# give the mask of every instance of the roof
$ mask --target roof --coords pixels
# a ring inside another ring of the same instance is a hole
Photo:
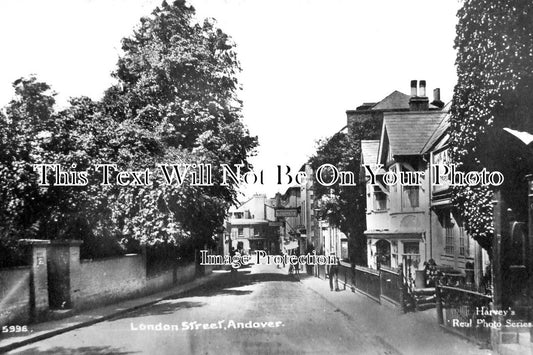
[[[418,111],[416,112],[407,112],[385,113],[383,126],[388,138],[390,149],[393,155],[419,155],[423,153],[423,149],[447,115],[447,112],[437,111]]]
[[[386,111],[397,110],[410,110],[410,105],[409,103],[411,96],[405,94],[396,90],[390,94],[372,107],[371,106],[370,110],[382,110]],[[430,103],[429,104],[429,109],[432,110],[436,109],[440,109],[440,108]]]
[[[372,107],[371,110],[383,110],[404,109],[409,109],[409,102],[410,96],[402,93],[396,90],[390,94]]]
[[[425,153],[431,150],[444,134],[446,133],[450,123],[449,120],[450,117],[448,113],[442,120],[439,125],[433,133],[422,149],[422,153]]]
[[[363,158],[363,162],[366,164],[376,164],[378,160],[377,161],[379,146],[379,140],[361,140],[361,153]]]

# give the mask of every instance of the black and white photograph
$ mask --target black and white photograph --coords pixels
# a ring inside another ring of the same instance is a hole
[[[337,354],[429,355],[438,354],[507,355],[533,354],[533,2],[527,0],[31,0],[1,0],[0,9],[0,353],[25,355],[182,354]]]

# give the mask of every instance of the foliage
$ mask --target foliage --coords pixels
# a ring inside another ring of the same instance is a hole
[[[37,186],[36,179],[31,164],[36,162],[38,158],[35,153],[41,151],[42,134],[50,123],[52,115],[52,107],[55,101],[48,85],[37,82],[35,78],[17,80],[13,84],[16,96],[5,109],[6,114],[0,114],[0,234],[4,243],[12,245],[9,241],[24,237],[29,238],[34,237],[39,227],[35,217],[41,212],[42,195]]]
[[[505,154],[522,143],[509,139],[501,128],[508,127],[522,131],[533,132],[533,121],[530,116],[533,108],[533,4],[529,1],[496,2],[487,0],[466,0],[458,13],[457,37],[455,41],[458,82],[455,88],[451,113],[450,145],[452,161],[465,171],[480,170],[485,167],[501,171],[508,182],[501,190],[510,194],[517,190],[517,186],[512,186],[511,182],[519,182],[519,177],[532,167],[524,152],[517,155]],[[479,242],[482,247],[489,249],[493,232],[492,209],[493,189],[486,187],[465,187],[454,189],[454,204],[465,217],[465,225],[467,232]],[[523,199],[510,199],[516,212],[523,215]]]
[[[213,174],[214,186],[205,187],[191,186],[188,180],[182,185],[164,185],[156,176],[148,186],[121,187],[114,184],[101,186],[102,171],[93,169],[96,164],[115,163],[118,170],[155,170],[158,163],[203,163],[212,165],[245,163],[257,144],[257,139],[249,135],[241,120],[242,103],[237,99],[238,82],[236,78],[239,68],[233,42],[210,20],[201,24],[193,23],[194,9],[181,1],[176,1],[171,5],[165,2],[148,17],[144,17],[132,37],[123,40],[124,55],[120,58],[114,75],[119,83],[107,90],[103,99],[99,103],[84,97],[71,99],[69,107],[59,112],[54,110],[54,95],[49,86],[32,77],[14,82],[15,98],[0,116],[0,241],[11,241],[24,237],[35,237],[51,239],[82,239],[86,241],[82,255],[93,257],[107,252],[101,248],[124,251],[126,247],[169,245],[186,248],[200,246],[210,242],[214,230],[222,225],[228,206],[236,200],[238,185],[221,186],[221,174]],[[37,186],[37,175],[31,165],[38,163],[58,163],[67,170],[78,171],[89,169],[87,186]],[[123,247],[117,249],[113,241],[120,241]]]
[[[107,91],[103,101],[104,111],[120,123],[128,120],[142,128],[154,132],[165,148],[164,160],[169,161],[187,161],[214,165],[246,163],[248,156],[257,144],[256,137],[250,137],[241,120],[242,103],[237,99],[238,82],[235,76],[240,70],[233,44],[227,35],[217,28],[212,20],[206,20],[201,24],[193,22],[194,9],[183,1],[176,1],[171,5],[165,2],[153,11],[151,16],[142,18],[140,26],[131,37],[123,40],[123,55],[114,74],[119,83]],[[228,206],[236,201],[238,186],[221,187],[221,174],[213,174],[215,186],[203,188],[185,186],[181,188],[160,186],[156,189],[139,189],[136,199],[145,199],[142,206],[152,206],[127,218],[126,225],[128,232],[148,243],[168,242],[177,243],[176,236],[192,236],[202,244],[210,239],[215,229],[222,225]],[[122,192],[119,199],[122,204],[120,210],[133,206],[129,192]],[[154,162],[151,157],[134,160],[136,166],[146,166]],[[151,226],[146,226],[146,220],[155,221]]]
[[[315,181],[314,187],[320,216],[325,219],[333,226],[337,227],[349,237],[349,249],[351,261],[359,265],[366,265],[366,240],[364,233],[366,220],[365,215],[366,201],[364,183],[360,183],[360,175],[361,153],[360,141],[364,139],[378,139],[381,127],[381,121],[376,119],[360,119],[349,128],[348,133],[340,131],[328,139],[324,139],[318,142],[317,152],[309,161],[314,171],[322,164],[331,164],[343,171],[349,171],[354,173],[356,186],[340,186],[336,184],[330,187],[325,187]]]

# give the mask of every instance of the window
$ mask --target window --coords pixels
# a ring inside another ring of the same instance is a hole
[[[237,219],[243,219],[244,217],[244,213],[242,212],[235,212],[234,214],[234,218]]]
[[[396,241],[391,241],[391,266],[393,267],[397,267],[398,265],[398,242]]]
[[[457,220],[458,229],[459,237],[459,254],[462,256],[469,256],[469,246],[470,248],[468,236],[465,231],[464,227],[461,221]]]
[[[388,209],[387,208],[387,194],[383,192],[379,186],[374,186],[374,210],[380,211]]]
[[[447,210],[444,215],[445,240],[445,254],[453,255],[455,251],[454,234],[453,230],[454,228],[454,224],[452,221],[451,217],[451,213]]]
[[[417,255],[419,254],[419,242],[403,242],[404,250],[404,254],[408,254]]]
[[[243,238],[244,236],[244,229],[242,228],[238,228],[238,238]]]
[[[464,229],[463,227],[459,227],[459,254],[462,256],[466,256],[468,255],[468,251],[466,247]]]
[[[348,241],[346,240],[341,240],[341,259],[347,259],[349,258],[348,253]]]
[[[405,208],[414,208],[419,207],[419,186],[403,186],[402,207]]]

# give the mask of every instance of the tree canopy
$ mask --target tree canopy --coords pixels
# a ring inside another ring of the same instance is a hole
[[[466,0],[458,13],[457,37],[455,41],[458,81],[455,87],[451,113],[450,145],[452,161],[464,170],[480,170],[484,167],[500,171],[505,175],[506,184],[501,187],[519,218],[524,218],[526,193],[523,189],[524,185],[523,175],[531,170],[530,153],[524,153],[520,141],[514,140],[503,131],[504,127],[524,131],[533,132],[533,55],[533,4],[526,0],[501,2],[486,0]],[[466,230],[486,249],[490,248],[493,233],[492,212],[493,188],[476,186],[455,188],[453,197],[455,205],[464,217]]]
[[[316,182],[314,188],[320,216],[328,221],[331,226],[337,227],[348,236],[350,257],[351,261],[359,265],[366,265],[366,238],[364,234],[366,223],[366,207],[365,184],[360,182],[361,149],[360,141],[366,139],[378,139],[381,128],[381,119],[358,119],[346,130],[342,130],[330,137],[317,142],[317,152],[310,158],[309,162],[315,171],[320,165],[328,163],[334,165],[340,170],[354,172],[356,186],[340,186],[336,184],[330,187],[326,187]]]
[[[123,53],[113,74],[117,81],[98,102],[85,97],[71,99],[68,107],[60,111],[55,110],[55,95],[48,84],[39,81],[34,77],[18,79],[14,84],[15,98],[0,115],[0,242],[4,245],[23,237],[84,239],[86,243],[119,240],[125,245],[129,243],[151,245],[192,243],[198,246],[210,241],[214,231],[222,225],[229,205],[236,201],[238,185],[221,186],[219,174],[213,174],[214,185],[206,187],[192,186],[187,181],[181,185],[166,185],[155,180],[152,185],[129,187],[100,185],[101,171],[91,171],[87,186],[39,186],[32,164],[53,163],[74,170],[92,169],[96,164],[113,163],[120,169],[155,169],[157,164],[168,163],[245,164],[257,145],[257,138],[251,136],[242,122],[242,102],[238,100],[239,85],[236,77],[240,70],[234,43],[213,21],[195,22],[195,9],[182,1],[175,1],[171,4],[165,2],[142,20],[131,36],[123,40]]]

